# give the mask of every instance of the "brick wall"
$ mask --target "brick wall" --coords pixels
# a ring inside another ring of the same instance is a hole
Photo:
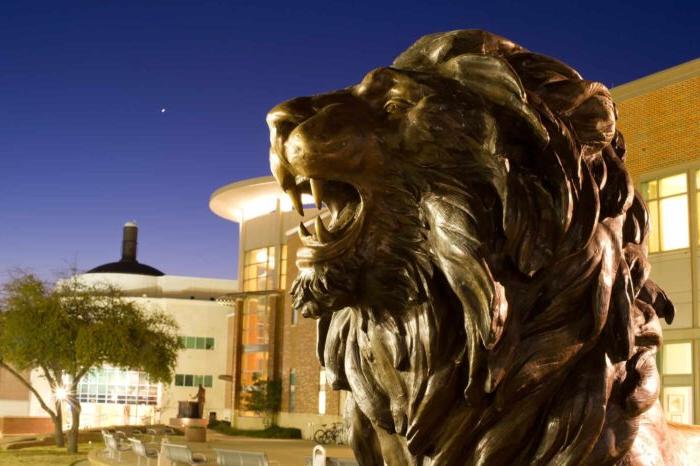
[[[0,417],[0,437],[6,435],[29,434],[38,434],[53,433],[54,429],[52,420],[48,417],[18,417]]]
[[[618,126],[625,138],[627,149],[626,165],[636,183],[642,174],[698,160],[700,155],[700,84],[700,60],[680,66],[691,69],[688,73],[695,72],[696,76],[690,76],[685,79],[667,84],[658,81],[666,71],[611,90],[618,109]],[[639,92],[629,92],[628,86],[634,90],[635,85]]]
[[[287,293],[285,297],[282,328],[282,337],[284,344],[284,350],[282,354],[281,375],[283,383],[283,390],[282,411],[289,412],[289,375],[292,368],[296,370],[296,390],[295,413],[303,413],[318,414],[319,386],[319,376],[321,368],[316,356],[316,321],[312,319],[305,319],[300,314],[297,325],[292,325],[291,296]],[[288,242],[288,287],[298,272],[295,262],[296,253],[301,244],[297,235],[291,235]],[[339,394],[326,385],[326,415],[339,415]]]

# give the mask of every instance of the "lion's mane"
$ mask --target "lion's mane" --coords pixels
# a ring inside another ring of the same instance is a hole
[[[312,297],[320,301],[337,286],[350,290],[363,286],[385,289],[383,298],[319,316],[319,355],[335,388],[353,391],[350,410],[356,443],[387,442],[386,438],[364,441],[367,426],[381,427],[388,436],[403,436],[409,454],[427,464],[614,464],[629,451],[638,429],[640,416],[657,401],[660,386],[654,357],[661,340],[659,317],[673,319],[673,307],[661,290],[650,281],[646,242],[648,213],[626,170],[624,138],[616,128],[616,110],[606,86],[583,79],[575,70],[556,60],[529,51],[501,37],[480,31],[456,31],[425,36],[396,59],[392,67],[405,73],[450,79],[493,110],[483,126],[495,125],[499,137],[487,151],[470,139],[458,137],[459,125],[439,120],[439,105],[412,129],[434,133],[449,128],[409,157],[398,157],[393,178],[383,187],[385,215],[366,221],[378,224],[358,255],[335,271],[298,277],[295,287],[297,302]],[[384,246],[372,249],[373,268],[352,273],[365,250],[378,241]],[[361,448],[355,448],[363,464],[371,463],[372,453]]]

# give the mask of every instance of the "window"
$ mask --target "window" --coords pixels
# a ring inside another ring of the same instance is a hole
[[[287,259],[288,252],[288,248],[286,244],[281,246],[280,267],[280,278],[279,289],[286,289],[287,281],[287,273],[288,257]]]
[[[289,374],[289,401],[288,412],[295,412],[296,398],[296,371],[292,367]]]
[[[275,247],[267,247],[246,251],[244,258],[243,283],[243,291],[256,291],[271,290],[275,288]]]
[[[692,386],[665,386],[663,389],[662,401],[665,415],[668,421],[686,424],[693,424],[693,393]]]
[[[180,339],[185,349],[202,349],[209,350],[214,349],[214,338],[206,337],[185,336],[181,336]]]
[[[648,181],[642,183],[642,194],[647,203],[650,218],[649,251],[656,252],[687,248],[689,244],[689,225],[687,183],[686,173],[679,174]]]
[[[209,375],[178,374],[176,374],[175,379],[175,386],[197,387],[201,384],[205,387],[209,388],[213,386],[213,376]]]
[[[87,403],[114,404],[128,404],[157,405],[158,384],[151,383],[146,374],[141,372],[124,370],[108,366],[104,366],[87,374],[80,382],[77,389],[79,401]]]
[[[325,370],[321,368],[319,379],[319,386],[318,409],[318,413],[323,416],[326,412],[326,377]]]
[[[700,170],[699,170],[695,172],[695,178],[696,182],[695,187],[697,191],[696,192],[696,203],[697,201],[696,211],[698,215],[697,219],[700,219]],[[698,241],[700,244],[700,221],[698,221]]]
[[[241,342],[242,346],[241,367],[241,387],[244,391],[253,384],[256,378],[268,379],[270,306],[268,298],[264,297],[246,298],[241,319]]]
[[[690,342],[684,342],[680,343],[667,343],[662,346],[662,367],[664,375],[669,375],[692,374],[693,363],[692,362],[692,346]]]

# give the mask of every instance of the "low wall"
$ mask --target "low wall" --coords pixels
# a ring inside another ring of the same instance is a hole
[[[0,437],[7,435],[30,434],[46,434],[54,432],[54,427],[51,418],[47,417],[12,416],[7,416],[5,417],[0,417]]]
[[[177,428],[184,428],[191,425],[198,426],[206,427],[208,424],[208,420],[204,419],[192,418],[170,418],[169,422],[169,426]]]
[[[323,424],[329,424],[342,421],[342,417],[335,415],[321,415],[309,413],[299,413],[279,412],[277,418],[278,425],[285,427],[290,427],[299,428],[302,432],[302,438],[308,440],[313,440],[313,433]]]

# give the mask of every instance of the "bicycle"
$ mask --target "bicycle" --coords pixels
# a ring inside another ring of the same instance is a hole
[[[329,444],[333,443],[337,444],[341,444],[345,443],[346,429],[342,422],[337,422],[330,424],[322,424],[320,428],[315,431],[313,438],[316,443],[321,444]]]

